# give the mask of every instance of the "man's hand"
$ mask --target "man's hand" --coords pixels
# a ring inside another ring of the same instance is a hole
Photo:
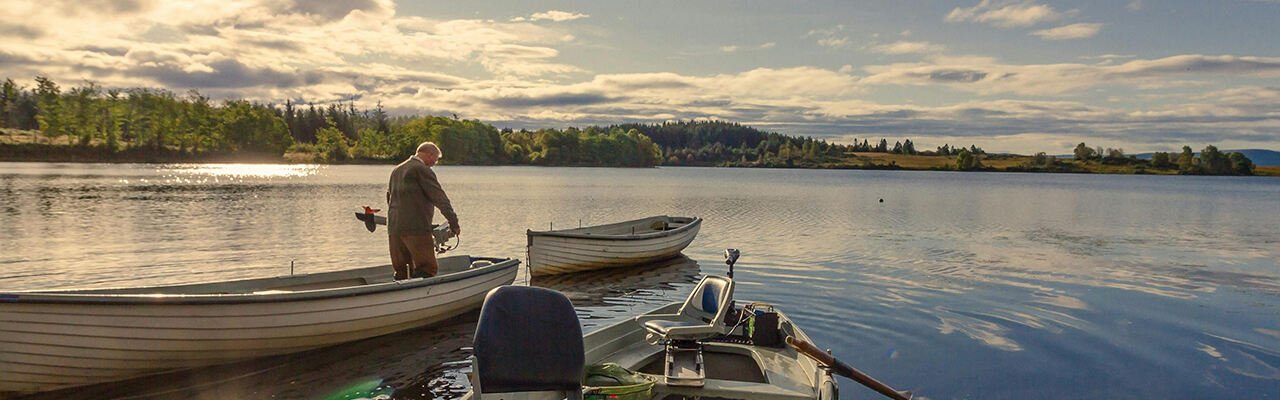
[[[461,230],[460,232],[460,227],[451,227],[450,229],[454,236],[460,236]]]

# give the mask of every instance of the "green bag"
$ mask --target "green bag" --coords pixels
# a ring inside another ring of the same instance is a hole
[[[650,400],[652,396],[652,387],[657,383],[657,377],[650,375],[631,371],[614,363],[606,363],[587,366],[584,371],[583,384],[583,394],[584,400]]]

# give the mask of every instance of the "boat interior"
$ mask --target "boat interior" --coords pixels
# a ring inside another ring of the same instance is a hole
[[[571,229],[548,231],[542,231],[568,234],[601,235],[635,235],[673,230],[692,223],[698,218],[685,217],[655,216],[641,219],[602,225],[598,225]]]
[[[325,272],[286,275],[268,278],[257,278],[217,282],[143,287],[92,289],[74,289],[47,291],[40,291],[40,293],[60,294],[106,294],[110,295],[133,294],[187,295],[248,294],[270,294],[352,287],[385,283],[394,281],[394,272],[390,264],[380,266]],[[488,258],[475,258],[468,255],[458,255],[438,258],[439,270],[438,276],[465,271],[469,269],[495,264],[506,259]]]
[[[735,303],[732,298],[732,280],[708,275],[685,302],[670,304],[632,319],[593,331],[582,337],[580,358],[585,365],[612,363],[650,378],[654,383],[640,399],[708,398],[788,400],[809,399],[828,399],[819,388],[828,385],[834,395],[834,379],[813,360],[788,347],[782,339],[788,336],[807,339],[785,316],[764,303]],[[498,288],[490,296],[482,310],[475,340],[473,390],[483,399],[575,399],[574,390],[585,390],[587,399],[632,397],[592,397],[594,388],[583,388],[580,380],[583,367],[579,364],[575,373],[565,373],[563,381],[547,380],[562,354],[507,354],[488,347],[487,343],[535,341],[542,343],[558,343],[567,355],[580,345],[563,332],[577,326],[576,314],[570,306],[560,311],[546,305],[564,296],[547,288]],[[562,329],[527,329],[540,324],[529,320],[558,313],[572,316],[560,318],[573,324]],[[538,317],[533,317],[525,310],[491,308],[488,303],[504,291],[508,304],[539,305]],[[523,358],[538,359],[536,366],[522,366]],[[520,332],[516,335],[494,334],[503,330]],[[574,364],[565,362],[561,367],[572,371]]]

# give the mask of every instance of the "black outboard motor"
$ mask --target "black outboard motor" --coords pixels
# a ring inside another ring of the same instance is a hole
[[[733,269],[734,265],[740,256],[740,250],[730,248],[725,250],[724,255],[726,264],[728,265],[728,273],[727,275],[729,279],[733,279]]]
[[[502,286],[489,292],[482,307],[473,342],[474,362],[473,399],[483,399],[486,394],[549,391],[562,392],[570,400],[582,400],[581,380],[585,361],[582,331],[575,311],[569,299],[562,293],[547,289],[534,287]]]

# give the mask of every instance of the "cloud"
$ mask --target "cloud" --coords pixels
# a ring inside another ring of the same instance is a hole
[[[840,48],[848,46],[850,43],[850,39],[847,37],[832,37],[830,38],[823,38],[818,40],[818,44],[825,47],[834,48]]]
[[[892,43],[872,46],[871,50],[879,53],[895,55],[902,54],[910,54],[914,53],[925,54],[945,52],[946,48],[945,46],[922,41],[900,41]]]
[[[293,0],[290,4],[283,8],[284,13],[296,14],[314,18],[321,21],[333,21],[340,20],[353,12],[359,11],[376,14],[389,12],[395,7],[387,0],[347,0],[343,1],[321,0]]]
[[[1143,8],[1143,1],[1141,0],[1131,0],[1125,7],[1132,11],[1137,11]]]
[[[724,46],[720,47],[720,50],[724,52],[729,53],[735,52],[738,50],[738,46],[734,45],[729,45],[731,46]]]
[[[840,48],[848,46],[851,42],[850,38],[840,34],[844,29],[846,25],[840,24],[831,28],[810,30],[804,37],[818,37],[817,43],[821,46],[831,48]]]
[[[742,67],[715,74],[690,74],[662,68],[641,73],[596,73],[565,59],[576,34],[594,38],[598,33],[576,24],[542,23],[560,17],[533,15],[515,20],[439,19],[399,14],[390,1],[374,0],[339,4],[288,0],[211,0],[100,2],[91,13],[79,2],[54,0],[9,5],[23,20],[0,23],[0,75],[21,79],[43,74],[68,87],[88,79],[109,88],[156,87],[177,90],[196,88],[215,99],[236,98],[281,104],[286,98],[312,101],[353,100],[359,108],[381,103],[395,114],[452,114],[518,128],[719,118],[786,133],[841,140],[847,137],[909,137],[923,148],[946,143],[974,143],[993,151],[1052,151],[1043,143],[1086,141],[1137,150],[1181,143],[1217,143],[1224,147],[1280,147],[1280,89],[1264,79],[1280,77],[1280,58],[1192,54],[1141,60],[1128,55],[1102,55],[1067,63],[1011,64],[993,58],[953,56],[941,44],[908,40],[870,45],[866,49],[887,54],[923,54],[922,61],[863,66],[811,66],[798,63],[787,68]],[[876,92],[899,91],[895,85],[922,86],[928,93],[958,92],[962,95],[929,97],[928,106],[912,104],[910,94],[898,104],[874,102]],[[1009,8],[1036,9],[1036,3],[983,3],[963,19],[970,22],[1025,21],[1029,18],[996,17],[994,11]],[[811,30],[802,39],[837,47],[853,45],[843,25]],[[1141,100],[1133,103],[1097,101],[1081,94],[1105,90],[1112,96]],[[725,45],[738,53],[775,48],[777,42]],[[28,33],[14,26],[41,27]],[[998,97],[1037,96],[1031,99]]]
[[[1103,24],[1099,23],[1077,23],[1049,29],[1035,31],[1029,34],[1037,36],[1047,40],[1061,40],[1087,38],[1096,35],[1100,30]]]
[[[1083,90],[1106,85],[1138,85],[1156,83],[1162,79],[1178,75],[1203,75],[1207,74],[1264,77],[1280,77],[1280,58],[1194,55],[1182,55],[1148,60],[1134,60],[1114,65],[1092,64],[1037,64],[1021,65],[1001,64],[992,59],[978,58],[938,57],[930,62],[908,63],[868,66],[864,68],[871,74],[861,79],[860,84],[945,85],[957,89],[984,94],[1009,93],[1025,95],[1054,95],[1078,93]]]
[[[561,22],[585,18],[589,18],[589,14],[576,13],[557,10],[551,10],[549,11],[532,14],[528,19],[532,21],[547,20],[557,22]]]
[[[28,40],[37,38],[43,35],[44,31],[39,28],[25,25],[2,21],[0,21],[0,37],[8,36]]]
[[[1019,27],[1029,27],[1045,21],[1051,21],[1059,19],[1063,15],[1046,4],[1037,4],[1031,1],[1016,3],[993,4],[992,0],[983,0],[976,6],[969,8],[954,8],[945,18],[946,22],[970,22],[985,23],[993,26],[1006,28]]]

